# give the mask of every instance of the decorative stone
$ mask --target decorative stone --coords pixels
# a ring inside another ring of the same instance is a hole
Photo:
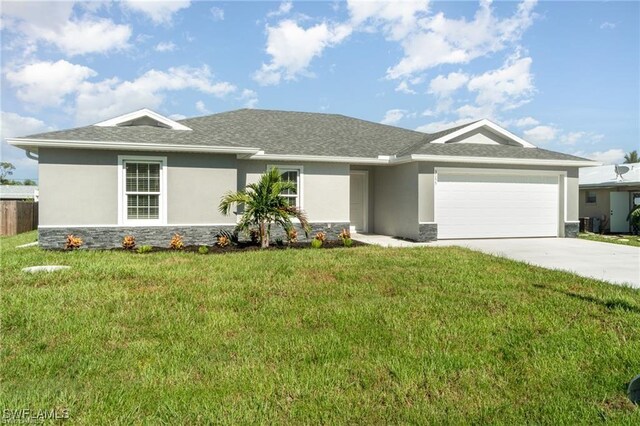
[[[431,224],[419,224],[419,236],[417,240],[419,242],[437,241],[437,224],[433,223]]]
[[[70,269],[70,266],[52,265],[43,265],[41,266],[35,266],[23,268],[22,271],[28,273],[52,272]]]
[[[617,241],[622,242],[629,242],[629,240],[627,239],[620,239]]]
[[[579,224],[578,222],[574,222],[572,223],[565,223],[564,226],[564,233],[566,238],[577,238],[579,233]]]

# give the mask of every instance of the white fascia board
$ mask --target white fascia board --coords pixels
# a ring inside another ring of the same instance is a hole
[[[300,155],[278,154],[266,154],[259,152],[247,158],[253,160],[287,161],[318,162],[347,163],[354,164],[389,164],[389,160],[376,158],[356,157],[321,156],[315,155]]]
[[[145,108],[140,110],[129,113],[107,120],[94,124],[94,126],[103,127],[114,127],[132,120],[147,116],[169,127],[174,130],[184,130],[191,131],[192,129],[166,117],[149,109]]]
[[[59,140],[39,139],[30,139],[18,138],[16,139],[6,139],[9,144],[26,150],[33,151],[33,147],[73,148],[78,149],[129,150],[164,152],[192,152],[215,153],[244,154],[253,154],[259,151],[259,148],[243,147],[209,146],[172,144],[154,144],[126,142],[96,141]]]
[[[518,165],[553,166],[578,167],[582,167],[590,165],[594,165],[594,162],[586,160],[566,160],[544,159],[516,158],[477,157],[459,156],[429,155],[411,155],[411,160],[418,161],[424,161],[450,163],[464,163],[487,164]]]
[[[486,127],[504,137],[512,140],[527,148],[536,148],[536,146],[530,143],[487,119],[483,119],[454,132],[448,134],[430,142],[440,144],[445,143],[459,136],[461,136],[469,132],[482,127]]]

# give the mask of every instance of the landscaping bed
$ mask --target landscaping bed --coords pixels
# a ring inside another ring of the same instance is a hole
[[[589,232],[585,232],[578,235],[579,238],[594,241],[610,243],[615,244],[632,246],[636,247],[640,247],[640,235],[626,235],[602,234],[598,234]]]
[[[168,251],[173,252],[179,251],[188,252],[193,252],[203,254],[220,254],[234,252],[258,251],[263,250],[312,249],[316,249],[311,246],[311,242],[303,242],[285,243],[281,244],[273,243],[268,247],[263,249],[258,244],[249,242],[241,241],[237,243],[231,243],[225,247],[221,247],[217,244],[211,245],[187,245],[180,249],[174,249],[169,247],[151,246],[150,252],[164,252]],[[327,249],[346,248],[341,240],[326,240],[318,250]],[[368,244],[353,240],[351,247],[364,246]],[[122,248],[114,248],[113,251],[125,251],[137,253],[136,249],[130,250],[126,250]],[[207,253],[202,253],[202,247],[207,247]]]

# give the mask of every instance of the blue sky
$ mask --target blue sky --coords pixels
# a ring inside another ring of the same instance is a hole
[[[640,148],[640,2],[368,2],[191,2],[187,1],[65,2],[2,2],[2,160],[16,164],[15,178],[37,178],[37,166],[20,151],[7,145],[3,138],[86,125],[145,107],[175,118],[196,116],[241,108],[257,108],[336,113],[428,132],[487,117],[540,147],[590,157],[607,163],[620,162],[625,152]]]

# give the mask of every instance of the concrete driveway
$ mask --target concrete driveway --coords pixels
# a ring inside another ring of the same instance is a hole
[[[581,276],[593,278],[617,284],[625,284],[640,290],[640,248],[609,243],[591,241],[574,238],[524,238],[518,239],[451,240],[429,243],[429,246],[460,246],[490,254],[508,258],[551,269],[556,269],[569,271]]]
[[[525,262],[534,265],[550,269],[556,269],[568,271],[584,277],[594,278],[616,284],[628,285],[634,288],[640,289],[640,248],[609,243],[591,241],[574,238],[537,238],[503,239],[449,240],[444,240],[427,243],[417,243],[393,238],[388,236],[371,234],[355,234],[351,236],[357,240],[370,244],[374,244],[389,247],[409,247],[460,246],[490,254]]]

